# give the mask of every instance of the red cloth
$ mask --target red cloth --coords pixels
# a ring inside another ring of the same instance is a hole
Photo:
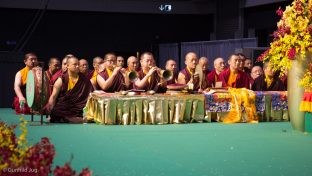
[[[15,95],[13,102],[13,107],[11,108],[15,109],[15,113],[18,114],[23,114],[21,113],[26,114],[31,114],[31,109],[27,104],[25,101],[23,113],[21,109],[20,110],[19,98],[16,96]]]
[[[219,77],[216,72],[216,70],[211,71],[209,74],[208,72],[207,78],[208,82],[214,86],[215,88],[215,85],[216,81],[220,81]]]
[[[250,89],[249,78],[249,77],[246,73],[239,70],[237,75],[236,80],[232,85],[231,87],[234,88],[245,88]],[[230,75],[230,68],[228,68],[219,74],[219,76],[220,81],[222,81],[222,85],[223,87],[227,87],[227,83]]]

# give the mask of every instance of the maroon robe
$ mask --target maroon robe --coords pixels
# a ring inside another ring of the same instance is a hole
[[[174,84],[176,84],[178,79],[178,74],[177,73],[173,73],[173,78],[171,80],[167,81],[167,85]]]
[[[191,77],[191,73],[189,72],[187,68],[184,69],[179,72],[181,73],[185,76],[186,84],[190,81]],[[197,91],[199,88],[199,78],[197,82],[193,82],[194,86],[193,88],[195,88],[193,90]]]
[[[219,79],[219,77],[216,72],[216,70],[211,71],[207,76],[207,79],[210,84],[214,87],[215,87],[215,83],[222,80]]]
[[[62,69],[59,70],[54,74],[50,80],[50,84],[53,85],[54,85],[55,81],[64,74],[62,71]],[[65,74],[67,72],[66,70]]]
[[[260,75],[259,77],[255,79],[254,84],[252,86],[252,90],[257,91],[285,91],[286,89],[284,85],[282,80],[276,76],[273,77],[273,80],[270,86],[268,87],[267,88],[267,83],[265,81],[265,75]]]
[[[105,92],[109,92],[113,93],[114,92],[118,92],[122,90],[125,90],[126,88],[125,81],[124,77],[120,71],[119,71],[117,75],[115,76],[114,81],[113,81],[111,86],[106,90],[105,91]],[[107,70],[105,68],[105,70],[99,73],[99,75],[103,78],[105,79],[103,80],[107,80],[109,77]],[[99,85],[98,87],[100,87]]]
[[[88,74],[85,76],[89,79],[91,79],[94,73],[94,70],[88,70]]]
[[[159,76],[156,70],[151,76],[150,78],[150,82],[147,81],[144,87],[140,89],[147,90],[145,91],[153,90],[158,93],[165,92],[165,88],[160,87],[158,84],[159,83],[160,83],[161,78]],[[139,78],[141,81],[146,75],[146,73],[145,75],[143,71],[141,68],[138,72]]]
[[[85,107],[89,94],[89,93],[93,91],[93,87],[91,83],[88,78],[86,78],[83,74],[79,73],[79,78],[73,89],[72,89],[68,91],[68,87],[69,77],[68,73],[66,73],[61,76],[62,82],[62,86],[58,97],[57,98],[55,105],[51,112],[51,122],[75,122],[75,119],[84,117],[83,116],[83,108]]]
[[[237,75],[236,80],[230,87],[235,88],[245,88],[250,89],[249,77],[246,73],[239,70]],[[219,78],[222,82],[222,86],[225,87],[227,87],[227,83],[230,75],[230,68],[228,68],[219,74]]]

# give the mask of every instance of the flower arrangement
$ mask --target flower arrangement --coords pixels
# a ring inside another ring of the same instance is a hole
[[[270,48],[261,55],[257,60],[260,61],[269,61],[274,71],[280,70],[280,76],[284,76],[287,71],[292,65],[292,61],[296,59],[305,59],[307,52],[312,52],[312,37],[311,39],[312,31],[312,0],[294,0],[291,5],[286,7],[284,12],[280,7],[276,12],[280,17],[281,15],[281,20],[277,24],[278,29],[273,33],[274,38],[272,43],[270,44]],[[311,72],[310,75],[305,75],[311,77]],[[303,83],[306,84],[306,82]]]
[[[10,175],[13,173],[20,175],[48,175],[52,173],[51,168],[55,154],[55,150],[54,145],[50,143],[49,139],[45,137],[38,143],[32,146],[27,147],[26,133],[27,135],[27,122],[22,116],[21,119],[20,129],[22,132],[18,138],[14,132],[16,125],[12,126],[7,125],[3,122],[0,122],[0,175]],[[62,167],[57,166],[54,170],[53,174],[56,176],[62,175],[63,176],[70,176],[77,175],[75,171],[70,167],[70,163],[67,163]],[[92,175],[92,172],[85,168],[78,176],[88,176]]]

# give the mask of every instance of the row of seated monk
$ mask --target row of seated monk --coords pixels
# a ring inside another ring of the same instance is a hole
[[[51,95],[47,104],[44,108],[45,111],[51,114],[51,121],[60,121],[81,122],[82,110],[87,100],[89,93],[96,89],[103,90],[106,92],[115,92],[123,90],[134,89],[153,90],[156,92],[165,92],[168,84],[186,84],[191,85],[192,89],[200,92],[210,87],[224,87],[245,88],[260,91],[277,91],[286,90],[286,80],[280,78],[272,70],[269,63],[264,63],[263,69],[258,66],[252,67],[252,62],[242,54],[233,54],[229,56],[227,68],[224,59],[219,57],[215,59],[213,63],[215,68],[212,72],[208,70],[209,64],[209,60],[205,57],[198,58],[196,52],[190,52],[185,55],[185,63],[186,67],[178,73],[176,62],[172,59],[167,60],[165,69],[172,73],[169,79],[164,77],[161,73],[160,69],[156,66],[153,54],[149,52],[143,52],[140,57],[130,56],[127,60],[127,67],[124,69],[124,59],[112,53],[107,53],[104,58],[96,57],[93,60],[94,71],[89,70],[89,65],[86,59],[79,59],[71,54],[66,55],[61,63],[56,57],[49,60],[49,69],[45,72],[52,88],[49,95]],[[15,79],[14,88],[16,95],[13,105],[17,113],[21,113],[19,107],[20,102],[26,102],[25,97],[25,92],[27,73],[36,65],[37,57],[35,53],[27,53],[24,58],[25,68],[17,72]],[[129,78],[129,73],[135,73],[135,79]],[[30,112],[30,108],[26,105],[24,113]],[[140,62],[140,68],[138,67]]]

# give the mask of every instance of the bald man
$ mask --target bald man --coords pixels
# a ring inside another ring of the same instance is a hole
[[[253,84],[255,79],[262,75],[263,73],[263,71],[261,67],[259,66],[255,66],[251,69],[250,78],[251,76],[250,82],[251,88]]]
[[[216,82],[221,82],[219,78],[219,74],[223,71],[224,71],[225,67],[225,63],[223,58],[219,57],[214,60],[214,70],[210,72],[207,76],[208,82],[212,84],[212,87],[215,87],[216,86]]]
[[[67,57],[66,67],[67,65],[67,71],[58,78],[54,84],[53,91],[45,108],[46,111],[51,112],[50,117],[51,117],[50,122],[58,122],[79,123],[83,123],[83,109],[88,99],[89,93],[93,91],[93,88],[90,81],[83,74],[79,72],[79,62],[77,58],[73,56]]]
[[[121,56],[117,56],[117,61],[116,59],[117,63],[116,61],[116,66],[120,67],[124,67],[124,58]]]
[[[209,61],[207,57],[202,57],[199,59],[198,66],[202,68],[203,75],[201,88],[204,89],[206,89],[208,87],[212,87],[212,83],[210,81],[209,83],[208,77],[207,79],[209,72],[210,74],[210,70],[208,69],[209,67]]]
[[[137,71],[138,69],[138,59],[134,56],[130,56],[127,60],[127,66],[128,66],[126,70],[129,72],[133,71]]]
[[[200,88],[199,83],[199,77],[198,73],[195,73],[195,69],[198,62],[197,54],[193,52],[190,52],[186,54],[185,59],[185,63],[186,67],[182,70],[179,72],[178,79],[178,83],[181,84],[187,84],[189,85],[189,89],[197,91]]]
[[[232,54],[229,58],[228,62],[229,66],[229,67],[219,74],[219,78],[222,82],[222,87],[242,88],[245,88],[250,89],[250,85],[249,81],[250,79],[248,75],[244,72],[240,70],[240,68],[242,60],[239,55],[235,54]]]
[[[165,69],[171,71],[173,76],[173,78],[172,79],[167,81],[167,85],[173,84],[177,83],[178,76],[177,71],[177,65],[175,60],[171,59],[170,59],[166,61]]]
[[[80,59],[79,62],[79,69],[80,73],[81,73],[87,77],[89,79],[91,79],[93,75],[93,71],[89,70],[89,65],[87,60],[85,59]]]
[[[90,80],[94,88],[95,89],[99,88],[97,86],[97,77],[98,73],[104,70],[105,68],[103,58],[102,58],[98,56],[94,58],[93,59],[93,68],[94,68],[92,72],[92,78],[91,76]]]
[[[54,74],[58,71],[59,71],[61,66],[60,61],[59,59],[55,57],[51,57],[49,61],[48,66],[49,67],[48,70],[45,71],[47,77],[49,82],[50,82],[51,79]]]

